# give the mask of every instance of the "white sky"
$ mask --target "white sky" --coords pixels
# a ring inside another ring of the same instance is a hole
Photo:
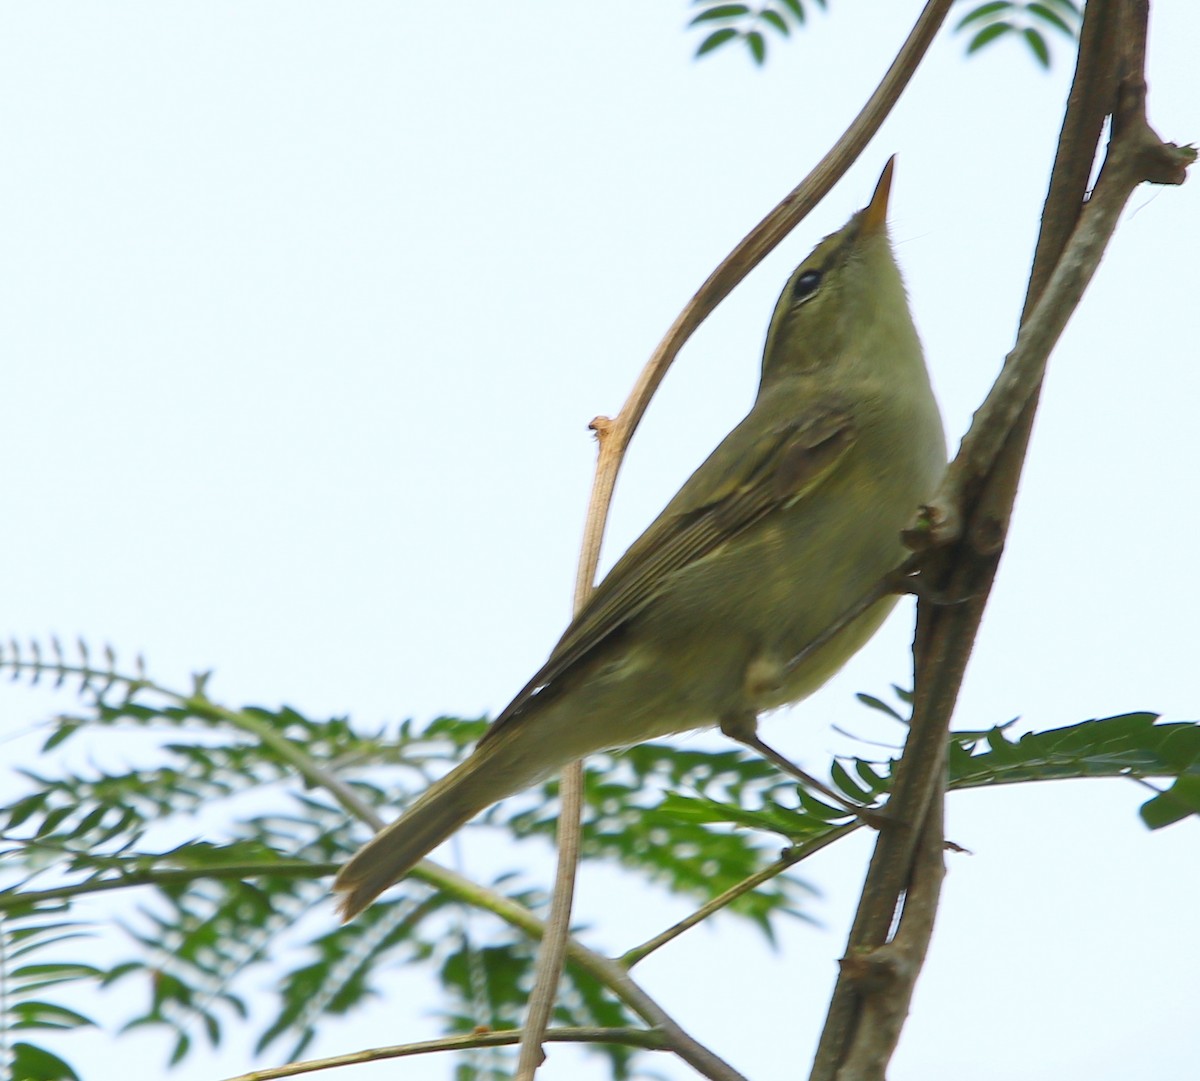
[[[0,321],[6,572],[0,581],[1,631],[107,641],[169,683],[214,667],[213,693],[232,704],[289,702],[310,715],[349,712],[364,722],[497,711],[543,659],[565,622],[593,455],[587,420],[617,408],[649,351],[709,269],[820,156],[864,101],[921,6],[914,0],[862,8],[839,2],[756,70],[736,51],[693,64],[684,3],[133,3],[11,3],[0,9]],[[1094,284],[1053,359],[1012,534],[956,718],[974,729],[1015,718],[1040,729],[1139,708],[1196,718],[1197,375],[1194,316],[1200,197],[1193,186],[1137,192]],[[951,800],[949,835],[975,854],[953,857],[933,949],[891,1074],[892,1080],[1181,1076],[1200,1054],[1193,973],[1200,956],[1196,822],[1149,835],[1135,817],[1144,793],[1130,784],[1092,782],[967,794]],[[1066,48],[1047,76],[1012,42],[964,62],[964,39],[944,33],[895,114],[844,182],[696,336],[669,377],[634,446],[617,495],[607,566],[751,402],[767,318],[788,270],[867,198],[885,157],[899,152],[891,225],[954,447],[1011,344],[1070,71]],[[637,971],[670,1013],[754,1079],[805,1076],[869,847],[863,837],[809,865],[819,926],[787,925],[777,955],[730,919],[689,935]],[[911,609],[906,606],[836,680],[765,731],[783,751],[814,765],[851,746],[831,725],[867,730],[852,692],[908,683]],[[1200,8],[1158,2],[1152,27],[1150,118],[1164,137],[1183,143],[1200,135],[1194,56]],[[627,881],[594,871],[584,877],[579,913],[598,949],[623,950],[681,914],[635,898]],[[313,1054],[416,1039],[435,1031],[424,985],[402,977],[394,1000],[358,1026],[331,1027]],[[32,723],[64,702],[7,686],[0,701],[0,754],[29,761]],[[166,1041],[150,1034],[93,1063],[87,1081],[158,1074]],[[249,1069],[245,1036],[234,1032],[222,1054],[191,1059],[175,1076],[200,1081]],[[355,1073],[356,1077],[448,1078],[451,1058]],[[544,1078],[600,1076],[596,1067],[554,1048]],[[651,1060],[669,1078],[691,1076],[682,1065]]]

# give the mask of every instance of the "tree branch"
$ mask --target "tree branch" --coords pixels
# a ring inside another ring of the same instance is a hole
[[[946,732],[1003,545],[1047,357],[1092,276],[1128,197],[1141,180],[1178,183],[1196,153],[1161,143],[1145,122],[1143,76],[1146,0],[1091,0],[1085,9],[1078,64],[1061,135],[1018,342],[965,439],[931,512],[929,533],[909,532],[910,542],[924,541],[933,574],[949,595],[970,598],[958,605],[938,607],[920,600],[914,646],[916,681],[914,716],[889,808],[901,825],[884,829],[878,840],[847,950],[847,958],[870,956],[887,941],[892,918],[907,893],[921,892],[923,906],[936,902],[937,876],[923,857],[940,839]],[[916,961],[882,993],[852,967],[839,976],[812,1072],[813,1081],[881,1079],[923,955],[912,942],[906,955]],[[1091,200],[1080,206],[1105,113],[1114,115],[1108,155]],[[912,926],[928,934],[932,928],[932,911]]]

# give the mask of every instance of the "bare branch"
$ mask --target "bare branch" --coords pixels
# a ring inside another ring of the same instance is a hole
[[[583,794],[583,763],[577,760],[564,768],[560,790],[561,806],[557,833],[558,857],[555,883],[545,936],[538,954],[535,986],[530,998],[521,1042],[516,1081],[531,1081],[543,1060],[542,1041],[549,1025],[566,955],[577,868],[580,855]]]
[[[902,899],[935,896],[934,872],[926,857],[940,837],[945,736],[1005,538],[1046,359],[1095,270],[1125,202],[1140,181],[1179,183],[1196,153],[1162,143],[1144,120],[1145,0],[1093,0],[1086,6],[1075,80],[1064,121],[1018,342],[987,400],[978,413],[930,513],[931,535],[910,534],[910,541],[944,546],[926,554],[945,594],[970,598],[961,604],[939,607],[920,600],[915,643],[916,691],[913,720],[889,807],[901,826],[883,830],[876,847],[847,950],[847,958],[878,956]],[[812,1072],[813,1081],[881,1080],[920,964],[923,947],[907,954],[915,962],[902,970],[892,967],[892,980],[883,995],[853,964],[839,977]],[[1105,114],[1114,116],[1107,158],[1091,200],[1081,205]],[[924,915],[915,924],[924,935]]]
[[[590,950],[572,937],[566,944],[567,958],[594,977],[650,1026],[661,1032],[667,1046],[702,1075],[714,1081],[746,1081],[739,1073],[687,1033],[632,978],[622,965]],[[542,938],[545,925],[528,909],[512,900],[430,860],[422,860],[411,874],[457,898],[491,912],[506,922],[536,938]]]
[[[502,1030],[446,1037],[409,1044],[375,1048],[324,1058],[290,1063],[279,1067],[257,1070],[231,1077],[225,1081],[272,1081],[327,1069],[443,1051],[508,1046],[519,1042],[521,1034],[519,1030]],[[543,1039],[554,1042],[610,1043],[652,1050],[665,1050],[666,1044],[661,1035],[652,1029],[585,1027],[565,1027],[547,1030]]]
[[[862,821],[856,821],[832,830],[823,837],[788,849],[779,859],[721,893],[675,924],[647,941],[625,952],[618,960],[625,967],[630,968],[658,949],[749,892],[836,841],[862,827]]]

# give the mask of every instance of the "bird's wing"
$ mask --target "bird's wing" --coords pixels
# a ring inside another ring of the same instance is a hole
[[[693,475],[667,507],[613,567],[564,634],[548,660],[493,723],[485,739],[520,712],[530,699],[643,609],[676,572],[713,553],[762,518],[807,496],[833,472],[856,438],[853,420],[848,411],[834,407],[809,411],[756,437],[744,453],[735,444],[746,441],[749,428],[744,421]],[[733,454],[726,446],[734,441]]]

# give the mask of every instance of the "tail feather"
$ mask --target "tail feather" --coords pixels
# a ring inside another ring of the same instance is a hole
[[[351,919],[370,904],[383,891],[406,875],[420,860],[483,809],[533,783],[545,770],[514,753],[512,738],[501,738],[485,742],[465,761],[431,787],[397,819],[364,845],[342,868],[334,881],[333,890],[343,894],[338,908],[343,920]]]

